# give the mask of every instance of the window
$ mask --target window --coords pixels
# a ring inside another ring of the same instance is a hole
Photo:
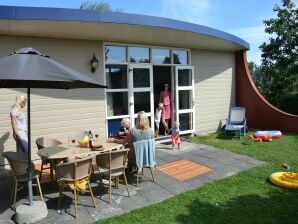
[[[127,89],[127,66],[119,65],[106,65],[105,71],[106,75],[107,85],[110,89]]]
[[[181,131],[193,129],[192,122],[192,118],[193,114],[191,113],[182,113],[184,114],[179,114],[180,130]]]
[[[179,93],[179,108],[180,110],[185,109],[191,109],[192,107],[192,91],[190,90],[180,90]]]
[[[175,50],[171,51],[173,52],[173,63],[176,64],[187,65],[188,63],[188,54],[186,50]]]
[[[108,92],[107,95],[107,112],[108,116],[112,116],[127,115],[128,113],[128,93],[126,92]]]
[[[181,86],[191,86],[192,84],[192,76],[191,72],[193,72],[189,69],[179,69],[178,72],[178,85]]]
[[[140,111],[150,112],[150,92],[137,92],[135,93],[134,94],[134,113],[138,113]]]
[[[135,88],[150,87],[150,73],[149,69],[135,68],[133,70],[133,87]]]
[[[105,61],[108,62],[112,63],[119,62],[126,62],[126,47],[124,46],[105,46]]]
[[[148,63],[150,62],[149,57],[149,48],[135,47],[130,47],[128,48],[129,54],[129,62],[140,63]]]
[[[170,50],[168,49],[161,49],[153,48],[152,51],[152,63],[155,64],[169,64],[171,63]]]

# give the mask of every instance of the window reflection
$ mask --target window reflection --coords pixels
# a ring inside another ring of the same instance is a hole
[[[135,68],[133,70],[133,87],[135,88],[150,87],[150,71],[149,69]]]
[[[148,63],[150,62],[149,57],[149,48],[133,47],[129,47],[129,60],[130,62],[139,63]]]
[[[178,64],[187,65],[188,63],[188,55],[187,51],[183,50],[173,50],[173,60],[174,64]]]
[[[179,109],[191,109],[192,107],[192,91],[190,90],[179,90]]]
[[[134,113],[138,113],[140,111],[145,111],[149,112],[151,110],[150,105],[150,92],[136,92],[138,93],[134,93]]]
[[[191,113],[182,113],[184,114],[179,114],[180,130],[181,131],[188,130],[192,130],[193,128],[192,120],[193,120],[192,118],[193,114]]]
[[[105,46],[105,61],[108,62],[126,62],[126,47],[122,46]]]
[[[127,68],[126,66],[112,65],[107,65],[105,71],[107,80],[107,84],[110,89],[118,89],[127,88]]]
[[[107,108],[108,116],[127,115],[128,113],[128,93],[126,92],[111,92],[107,93]]]
[[[178,72],[178,85],[181,86],[191,86],[192,84],[192,70],[190,69],[179,69]]]
[[[152,51],[152,63],[157,64],[170,64],[171,62],[170,54],[170,50],[166,49],[159,49],[153,48]]]

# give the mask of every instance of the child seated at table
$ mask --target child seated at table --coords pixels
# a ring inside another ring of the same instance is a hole
[[[121,122],[121,126],[117,133],[117,137],[122,138],[126,138],[130,130],[130,122],[129,118],[123,118]]]

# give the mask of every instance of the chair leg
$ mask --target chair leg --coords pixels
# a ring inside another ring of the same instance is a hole
[[[152,167],[150,167],[151,177],[152,175],[152,181],[155,182],[154,178],[153,173]]]
[[[119,189],[119,177],[118,175],[115,179],[115,185],[116,189]]]
[[[77,198],[78,200],[77,196],[77,192],[76,188],[77,184],[76,186],[76,180],[74,183],[74,197],[75,211],[75,218],[77,218]]]
[[[89,180],[87,182],[90,193],[94,206],[94,208],[96,208],[96,204],[92,190],[92,188],[91,188]]]
[[[63,184],[64,183],[59,183],[59,191],[58,206],[59,211],[60,209],[62,197],[63,185]]]
[[[124,169],[123,174],[125,183],[128,194],[128,197],[130,197],[130,194],[128,186],[127,179],[125,174],[125,170]]]
[[[111,203],[111,197],[112,185],[111,174],[109,174],[109,203]]]
[[[13,203],[14,189],[14,180],[15,179],[11,178],[11,203]]]
[[[52,161],[50,161],[50,177],[52,186],[54,189],[54,176],[53,172],[54,168],[54,162]]]
[[[138,171],[136,175],[137,187],[139,186],[139,182]]]
[[[18,188],[18,184],[16,180],[15,183],[14,188],[15,186],[14,190],[14,194],[13,205],[13,209],[16,210],[16,200]]]
[[[39,179],[37,176],[36,180],[37,182],[37,186],[40,196],[42,200],[43,201],[44,201],[42,192]]]
[[[39,178],[39,179],[41,183],[42,174],[44,162],[42,160],[41,167]]]

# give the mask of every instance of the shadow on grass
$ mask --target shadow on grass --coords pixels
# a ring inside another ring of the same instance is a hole
[[[231,132],[219,131],[221,132],[217,132],[216,140],[217,139],[226,140],[230,140],[235,138],[239,138],[236,134],[236,132]]]
[[[242,196],[232,199],[222,204],[220,202],[212,204],[195,200],[188,206],[188,215],[178,215],[176,219],[178,223],[188,224],[193,223],[269,223],[298,223],[297,216],[298,193],[297,190],[279,189],[269,194],[269,197],[262,197],[254,194]]]

